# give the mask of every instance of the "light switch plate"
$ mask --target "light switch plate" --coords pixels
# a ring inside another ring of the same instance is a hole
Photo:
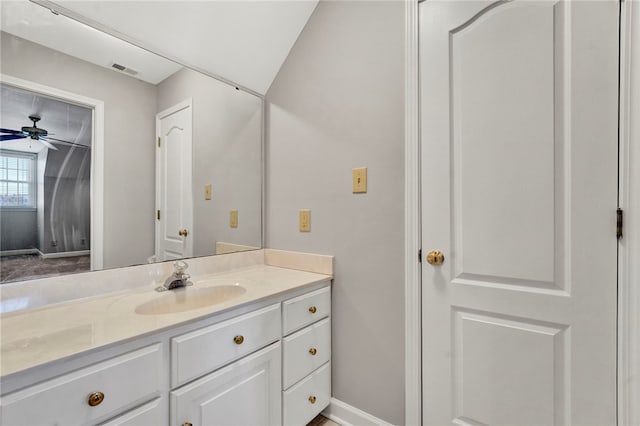
[[[204,191],[205,195],[205,200],[211,200],[212,198],[212,184],[206,184],[205,187]]]
[[[367,167],[362,167],[360,168],[353,168],[353,193],[367,193]]]
[[[299,211],[299,231],[302,232],[310,232],[310,228],[311,212],[312,211],[304,209]]]
[[[238,210],[236,209],[234,209],[230,211],[230,227],[233,228],[237,228],[238,226]]]

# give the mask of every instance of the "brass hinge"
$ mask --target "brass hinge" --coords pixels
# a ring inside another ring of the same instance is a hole
[[[157,141],[158,147],[162,146],[161,145],[161,138],[159,137],[158,136]]]
[[[419,249],[418,252],[418,259],[419,263],[422,263],[422,249]]]
[[[616,232],[616,236],[618,240],[623,238],[623,211],[621,208],[617,208],[616,212],[617,218]]]
[[[157,210],[157,220],[160,220],[160,210]]]

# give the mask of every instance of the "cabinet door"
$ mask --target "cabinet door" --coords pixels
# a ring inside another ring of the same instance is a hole
[[[191,383],[171,392],[171,425],[190,423],[194,426],[223,425],[227,426],[266,425],[281,425],[281,350],[280,341]]]

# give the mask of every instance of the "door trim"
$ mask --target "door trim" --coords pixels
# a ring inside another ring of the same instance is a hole
[[[63,101],[92,109],[92,127],[91,168],[90,175],[91,183],[90,192],[91,212],[90,265],[91,271],[103,269],[104,243],[104,113],[104,102],[102,101],[56,88],[0,73],[0,81],[8,85],[58,99]]]
[[[404,251],[405,275],[405,425],[422,425],[422,356],[421,303],[421,265],[418,257],[421,241],[420,216],[420,140],[419,81],[419,65],[418,0],[405,0],[405,186],[405,247]]]
[[[640,209],[640,170],[636,164],[640,156],[640,123],[632,119],[640,110],[640,43],[634,41],[640,38],[640,3],[632,1],[623,1],[621,7],[620,32],[620,118],[619,205],[624,211],[624,234],[619,243],[618,277],[618,424],[623,425],[640,424],[640,381],[640,284],[640,267],[632,260],[640,258],[640,229],[638,229],[637,214]]]

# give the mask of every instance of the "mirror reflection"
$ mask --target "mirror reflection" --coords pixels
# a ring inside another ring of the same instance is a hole
[[[0,165],[0,281],[4,282],[194,256],[212,255],[262,247],[262,100],[256,96],[148,52],[30,2],[3,2],[1,42]]]

